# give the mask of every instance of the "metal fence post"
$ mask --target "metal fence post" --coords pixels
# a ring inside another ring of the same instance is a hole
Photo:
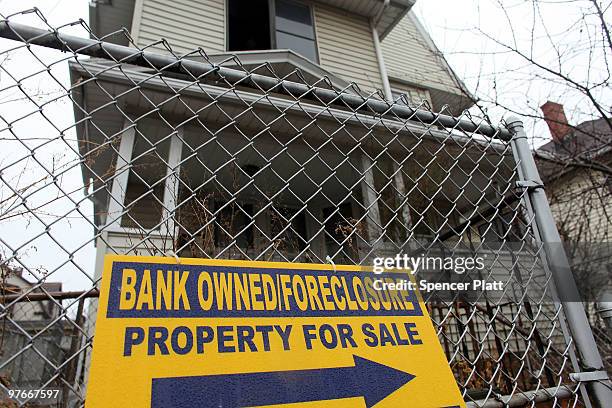
[[[612,387],[604,366],[594,338],[573,276],[570,269],[570,265],[561,241],[535,162],[524,131],[522,121],[516,118],[509,118],[507,125],[513,136],[511,142],[514,149],[524,176],[530,199],[543,246],[554,281],[573,340],[580,357],[582,373],[574,373],[573,379],[580,382],[585,382],[590,395],[595,405],[602,408],[608,406],[612,400]]]

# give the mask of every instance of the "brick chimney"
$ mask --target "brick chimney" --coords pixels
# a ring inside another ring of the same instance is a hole
[[[550,101],[548,101],[540,107],[543,113],[544,118],[548,126],[553,139],[556,143],[561,143],[564,137],[569,133],[571,129],[568,125],[568,122],[564,110],[563,105]]]

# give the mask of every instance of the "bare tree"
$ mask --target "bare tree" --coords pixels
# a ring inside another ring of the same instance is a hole
[[[596,300],[610,285],[610,242],[612,238],[612,90],[610,84],[612,57],[611,21],[612,17],[612,1],[588,0],[559,1],[551,0],[508,1],[489,0],[472,3],[473,18],[467,21],[454,21],[444,25],[444,38],[461,38],[452,44],[453,50],[440,51],[428,41],[422,45],[427,48],[444,63],[464,63],[467,69],[459,75],[453,73],[458,87],[473,104],[472,114],[490,117],[509,113],[523,117],[561,236],[569,243],[574,273],[582,294],[588,300]],[[588,310],[594,312],[594,303],[590,303]],[[598,319],[592,312],[593,323]]]
[[[476,2],[474,8],[475,13],[488,13],[473,19],[478,23],[467,27],[445,27],[447,33],[456,35],[458,31],[472,40],[458,42],[454,51],[445,52],[432,48],[429,42],[423,45],[444,62],[460,55],[472,68],[472,75],[454,75],[459,88],[473,103],[472,112],[489,117],[500,112],[516,114],[525,119],[534,147],[550,141],[545,125],[562,135],[546,148],[535,149],[534,153],[548,185],[552,203],[564,207],[579,204],[585,222],[590,221],[588,207],[597,207],[600,226],[594,230],[567,218],[569,213],[560,214],[558,221],[565,238],[586,241],[606,240],[612,227],[610,210],[612,178],[612,125],[610,80],[612,60],[612,42],[609,23],[612,12],[612,1],[603,2],[594,0],[556,1],[535,0],[518,2],[491,0],[486,2],[487,11],[483,2]],[[565,120],[565,115],[546,115],[541,106],[548,101],[563,103],[572,121]],[[504,22],[503,26],[488,27],[482,22],[492,19],[491,13],[496,13]],[[571,190],[556,187],[568,183],[570,177],[574,186]],[[566,18],[559,22],[561,13]],[[588,195],[589,203],[583,201]]]

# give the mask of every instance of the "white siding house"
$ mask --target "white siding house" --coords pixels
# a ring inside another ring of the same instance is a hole
[[[76,110],[81,154],[89,157],[91,146],[102,146],[91,163],[83,163],[83,179],[92,185],[97,241],[96,276],[100,276],[105,253],[326,263],[332,256],[337,263],[368,262],[373,253],[389,255],[447,235],[460,242],[467,229],[461,226],[475,209],[498,201],[500,193],[491,189],[491,177],[509,180],[514,167],[502,165],[513,159],[501,142],[481,143],[475,138],[455,144],[451,132],[409,120],[384,123],[376,117],[271,92],[259,92],[253,87],[227,86],[220,81],[160,74],[144,67],[109,68],[109,62],[93,59],[70,64],[75,102],[93,112],[89,117]],[[109,12],[115,7],[129,10],[124,0],[114,0],[112,4],[91,8],[96,38],[117,30],[117,23],[130,26],[134,45],[161,53],[172,52],[158,41],[163,37],[173,53],[242,70],[273,71],[273,76],[391,100],[405,94],[409,105],[426,104],[435,111],[446,105],[456,113],[470,106],[459,84],[411,12],[412,0],[248,0],[237,10],[232,0],[137,0],[127,16]],[[499,273],[507,279],[516,266],[510,253],[495,258],[492,274]],[[474,328],[474,336],[485,337],[487,345],[495,342],[483,327]],[[497,208],[478,222],[493,224],[499,212]],[[345,238],[349,226],[356,239]],[[474,172],[462,172],[461,163]],[[113,176],[101,181],[99,174]]]
[[[200,47],[210,53],[225,52],[225,0],[207,0],[203,1],[179,0],[170,2],[162,0],[138,0],[135,7],[131,33],[135,40],[136,44],[142,47],[158,41],[163,38],[179,53],[187,53]],[[154,48],[159,51],[167,51],[163,46],[157,44]]]
[[[386,8],[383,0],[361,0],[348,2],[339,0],[309,0],[300,2],[311,9],[318,59],[316,66],[345,86],[350,82],[356,83],[365,94],[379,90],[384,91],[387,78],[392,80],[394,93],[406,93],[411,101],[427,100],[434,109],[448,104],[455,114],[470,106],[469,99],[463,97],[462,87],[445,62],[438,54],[431,40],[411,10],[414,0],[392,0]],[[99,36],[118,30],[122,25],[131,28],[131,35],[136,45],[161,52],[169,52],[164,45],[158,42],[163,38],[176,54],[187,54],[200,48],[210,56],[231,54],[229,43],[228,0],[179,0],[171,2],[159,0],[114,0],[112,6],[101,4],[92,6],[90,20],[102,22],[94,26],[95,34]],[[377,53],[373,27],[380,43],[380,48]],[[298,68],[309,70],[308,62],[303,61]],[[380,63],[382,58],[387,71],[382,74]],[[241,59],[250,57],[243,52],[238,52]],[[121,37],[114,37],[120,43]],[[274,3],[270,0],[271,9]]]

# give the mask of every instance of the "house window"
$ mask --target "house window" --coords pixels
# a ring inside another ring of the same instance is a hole
[[[426,91],[419,89],[415,88],[411,89],[404,89],[400,90],[391,88],[393,100],[400,104],[403,104],[412,107],[417,107],[427,101]]]
[[[411,99],[410,95],[409,95],[404,92],[399,91],[395,90],[392,89],[392,95],[393,101],[395,101],[400,104],[409,105],[409,102],[408,104],[404,101],[406,100],[411,103]],[[406,98],[402,98],[403,95]]]
[[[247,1],[237,0],[228,0],[228,51],[259,50],[270,49],[271,47],[269,12],[268,6],[269,0],[251,0]]]
[[[254,247],[254,243],[253,224],[254,212],[252,204],[244,203],[232,204],[228,205],[221,202],[216,202],[215,207],[219,209],[215,222],[215,231],[214,238],[215,246],[221,250],[233,246],[239,248],[244,251]]]
[[[291,1],[283,0],[275,0],[276,14],[275,23],[276,45],[276,49],[290,49],[312,61],[316,61],[316,48],[314,32],[310,7],[302,4]]]
[[[228,0],[228,51],[240,51],[274,49],[289,49],[312,61],[317,62],[317,55],[312,13],[310,6],[291,0],[251,0],[247,2],[239,0]]]
[[[270,211],[270,224],[271,236],[275,238],[275,245],[278,250],[287,253],[297,253],[303,250],[307,246],[306,217],[304,211],[300,212],[296,209],[285,207],[273,206]]]

